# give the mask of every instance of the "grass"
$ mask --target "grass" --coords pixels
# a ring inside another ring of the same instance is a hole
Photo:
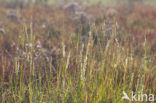
[[[1,41],[0,42],[1,47],[0,56],[0,101],[3,103],[127,103],[127,100],[122,100],[122,92],[125,91],[130,96],[132,91],[139,93],[141,92],[151,94],[156,94],[155,65],[155,53],[151,51],[151,49],[153,38],[149,41],[148,35],[143,35],[141,40],[135,38],[135,34],[131,35],[128,31],[130,29],[135,31],[133,20],[130,26],[125,25],[125,28],[118,30],[117,25],[119,21],[114,21],[109,40],[106,35],[107,31],[105,20],[105,17],[102,22],[89,25],[89,30],[87,30],[88,34],[84,34],[89,38],[84,42],[81,40],[83,32],[83,25],[77,33],[72,29],[76,27],[73,23],[69,23],[67,19],[61,10],[57,10],[52,14],[44,12],[49,12],[49,9],[45,9],[37,6],[30,11],[27,7],[26,11],[21,11],[27,13],[25,17],[29,22],[17,24],[9,21],[10,26],[6,26],[10,29],[6,29],[6,34],[0,37]],[[42,20],[44,20],[46,14],[47,20],[45,25],[49,25],[45,31],[41,29]],[[35,19],[31,18],[30,20],[30,14],[39,17]],[[52,20],[57,23],[51,24],[48,23]],[[35,10],[40,10],[40,12],[36,12]],[[4,7],[2,12],[5,12]],[[40,15],[42,12],[44,15]],[[8,23],[8,20],[4,21]]]

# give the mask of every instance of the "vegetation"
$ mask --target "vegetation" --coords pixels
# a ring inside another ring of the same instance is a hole
[[[5,5],[0,5],[0,82],[0,102],[5,103],[127,103],[131,101],[121,99],[124,91],[131,97],[131,91],[138,93],[156,94],[156,91],[156,33],[156,9],[151,6],[146,6],[135,4],[133,8],[129,11],[128,5],[122,5],[114,7],[105,7],[99,4],[85,7],[84,11],[87,16],[84,21],[87,21],[91,14],[95,20],[88,22],[84,22],[81,18],[75,19],[71,18],[67,11],[54,5],[52,6],[38,4],[31,6],[23,6],[25,7],[12,6],[15,8],[10,10],[7,4]],[[146,101],[138,101],[138,103],[143,103]]]

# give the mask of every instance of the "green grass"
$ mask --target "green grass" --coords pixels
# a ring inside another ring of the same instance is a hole
[[[5,55],[1,57],[1,64],[3,68],[3,72],[0,76],[0,86],[1,88],[0,93],[2,97],[2,103],[62,103],[127,103],[128,101],[122,99],[122,92],[124,91],[130,95],[131,91],[153,94],[155,93],[155,87],[154,77],[155,73],[153,63],[154,65],[154,58],[152,58],[153,54],[149,50],[145,39],[144,45],[142,44],[141,48],[144,50],[141,56],[135,54],[135,41],[131,40],[132,37],[127,35],[120,35],[119,37],[115,27],[110,39],[107,42],[105,35],[105,29],[101,30],[96,45],[92,34],[96,31],[96,26],[92,27],[89,35],[89,39],[86,44],[80,43],[81,32],[77,35],[69,35],[67,42],[63,41],[59,43],[62,44],[61,50],[57,52],[59,56],[56,60],[57,64],[55,67],[55,72],[54,70],[52,62],[54,58],[51,56],[47,56],[49,61],[47,62],[42,58],[38,58],[35,61],[35,54],[42,55],[42,50],[38,50],[35,46],[37,39],[36,35],[33,31],[32,25],[30,25],[30,33],[25,32],[21,34],[21,38],[17,38],[17,48],[21,48],[21,46],[26,49],[22,52],[26,53],[12,59],[13,63],[12,66],[13,72],[7,76],[9,80],[6,80],[5,75],[6,66],[7,61]],[[151,58],[151,62],[147,61],[147,56]],[[70,48],[66,49],[65,50],[65,46]],[[25,44],[32,44],[28,46]],[[27,27],[25,25],[25,30]],[[117,39],[120,38],[120,41]]]
[[[4,35],[0,35],[0,103],[74,103],[135,103],[132,101],[122,100],[123,92],[124,90],[130,97],[133,90],[136,93],[156,94],[156,81],[155,50],[152,51],[152,44],[155,40],[152,36],[156,32],[153,30],[155,26],[154,22],[150,22],[150,20],[155,20],[153,15],[155,10],[151,8],[145,12],[138,5],[138,9],[134,9],[134,13],[128,15],[120,15],[124,25],[118,28],[116,20],[111,26],[113,32],[110,34],[110,38],[108,40],[107,28],[105,22],[105,15],[101,14],[101,16],[96,18],[97,22],[87,26],[85,25],[77,25],[73,26],[75,22],[70,22],[63,12],[65,11],[58,10],[55,8],[50,8],[49,6],[45,7],[35,6],[31,8],[26,8],[20,9],[25,16],[21,14],[21,18],[26,20],[25,23],[23,21],[19,22],[8,20],[5,15],[0,15],[4,23],[4,28],[6,32]],[[9,10],[2,6],[1,12],[4,14]],[[144,14],[149,13],[149,17],[142,19],[142,14]],[[140,39],[135,30],[140,30]],[[82,41],[83,36],[86,36],[88,40]],[[151,31],[151,35],[147,33],[143,33],[147,30]],[[137,102],[140,103],[147,103],[145,101]],[[131,34],[125,31],[131,30]],[[108,19],[113,21],[113,17]],[[78,27],[78,31],[74,29]],[[38,18],[32,18],[32,16],[36,17]],[[42,27],[44,23],[45,28]],[[95,4],[95,1],[91,2]],[[156,103],[154,101],[150,103]],[[120,14],[125,11],[123,10]]]

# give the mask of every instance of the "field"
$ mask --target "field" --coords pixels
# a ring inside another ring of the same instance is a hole
[[[1,3],[0,6],[0,103],[135,103],[156,103],[156,98],[151,95],[156,96],[156,9],[153,5],[133,4],[130,5],[126,4],[122,4],[114,6],[104,6],[103,4],[87,5],[80,8],[84,9],[68,9],[69,5],[62,7],[53,4],[49,5],[39,4],[22,6],[5,3]],[[125,92],[130,100],[122,99]],[[131,98],[133,92],[136,96],[135,98]],[[141,97],[143,93],[145,96]]]

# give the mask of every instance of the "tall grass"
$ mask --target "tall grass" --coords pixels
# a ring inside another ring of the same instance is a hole
[[[122,99],[122,92],[124,91],[130,95],[131,91],[139,92],[143,92],[153,94],[156,92],[155,84],[154,79],[155,75],[154,70],[154,59],[147,46],[146,38],[144,44],[141,48],[143,48],[143,54],[136,55],[135,50],[135,43],[132,39],[132,37],[127,35],[119,35],[115,25],[110,38],[107,40],[105,29],[101,30],[101,34],[97,35],[97,41],[96,45],[94,36],[96,29],[96,25],[91,26],[91,30],[90,30],[87,43],[80,41],[81,35],[82,33],[71,35],[67,38],[72,38],[76,37],[76,39],[67,40],[67,42],[62,41],[62,46],[56,54],[57,58],[51,55],[47,55],[45,60],[42,56],[38,58],[36,63],[36,55],[42,55],[42,49],[38,51],[38,48],[34,45],[36,45],[37,39],[36,35],[33,31],[32,23],[29,27],[24,25],[24,32],[19,39],[17,38],[18,43],[17,46],[17,51],[22,47],[22,54],[12,58],[13,63],[11,72],[8,76],[5,71],[9,68],[6,66],[7,60],[5,54],[1,58],[2,72],[0,76],[0,91],[1,97],[0,99],[2,103],[127,103],[128,101]],[[27,32],[27,28],[30,28],[30,32]],[[151,60],[149,61],[147,60],[148,56]],[[56,63],[55,67],[53,62],[57,62]]]

